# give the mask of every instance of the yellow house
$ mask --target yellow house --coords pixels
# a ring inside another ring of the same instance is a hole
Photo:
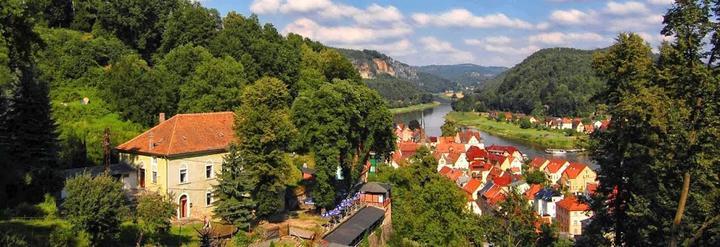
[[[235,115],[231,112],[179,114],[165,121],[161,113],[159,124],[136,137],[116,147],[119,153],[121,162],[135,166],[138,170],[137,174],[139,187],[147,191],[152,191],[171,196],[177,205],[177,218],[182,219],[190,218],[199,219],[212,216],[213,210],[213,203],[212,186],[217,184],[216,177],[221,170],[222,162],[230,144],[235,138],[233,127]]]
[[[568,192],[575,193],[580,192],[584,192],[588,183],[594,183],[597,177],[596,173],[585,164],[577,163],[572,163],[563,171],[561,179],[561,185],[568,187]]]
[[[560,231],[574,236],[582,234],[582,229],[583,227],[582,222],[592,216],[592,213],[588,204],[581,202],[574,196],[569,196],[556,203],[556,218]]]

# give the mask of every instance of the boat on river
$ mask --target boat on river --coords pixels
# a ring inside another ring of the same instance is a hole
[[[570,149],[566,150],[566,152],[573,153],[585,152],[587,150],[583,148],[580,149]]]
[[[545,152],[549,154],[556,155],[563,155],[567,153],[567,151],[563,149],[546,149]]]

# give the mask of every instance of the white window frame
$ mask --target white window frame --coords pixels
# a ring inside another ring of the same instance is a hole
[[[179,171],[178,176],[179,174],[178,180],[179,178],[179,183],[182,184],[188,183],[189,177],[189,170],[187,166],[183,164],[180,168]],[[183,179],[183,170],[184,172],[184,182]]]
[[[206,191],[205,196],[205,203],[207,207],[212,206],[212,204],[214,201],[214,199],[212,191]],[[209,198],[209,203],[208,201]]]
[[[213,167],[214,168],[212,163],[209,163],[205,165],[205,177],[206,179],[210,179],[215,177],[214,171]],[[208,167],[210,172],[208,175]]]
[[[156,157],[152,157],[151,160],[151,181],[153,184],[157,184],[158,178],[158,158]]]

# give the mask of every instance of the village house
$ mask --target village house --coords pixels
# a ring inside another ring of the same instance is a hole
[[[556,218],[556,203],[563,199],[563,195],[559,191],[549,188],[543,188],[535,194],[533,205],[534,210],[536,211],[538,215],[542,216],[546,216],[552,218]]]
[[[539,123],[539,120],[533,116],[530,116],[528,120],[531,124],[535,124]]]
[[[479,131],[467,129],[464,130],[459,132],[455,135],[455,142],[457,143],[461,143],[465,145],[465,149],[467,150],[471,147],[477,147],[481,149],[485,148]]]
[[[580,133],[584,133],[585,129],[585,127],[583,124],[581,119],[577,118],[573,120],[572,125],[572,129],[576,132]]]
[[[556,159],[552,159],[546,166],[544,171],[547,176],[551,184],[559,183],[558,182],[566,168],[570,165],[566,160]]]
[[[591,217],[592,213],[588,204],[578,201],[577,197],[570,196],[561,200],[556,203],[557,208],[556,219],[561,232],[565,232],[573,236],[582,235],[582,222]]]
[[[560,182],[561,185],[566,187],[570,193],[580,193],[584,192],[587,184],[595,182],[597,175],[591,168],[584,164],[580,163],[571,163],[563,173]]]
[[[476,179],[472,179],[461,188],[464,190],[468,199],[468,209],[472,212],[476,214],[481,214],[481,210],[479,204],[477,204],[477,202],[479,198],[479,192],[482,187],[481,188],[482,183],[480,180]]]
[[[543,171],[549,162],[550,161],[546,159],[539,156],[538,156],[534,158],[533,159],[530,163],[529,169],[532,171]]]
[[[199,219],[212,216],[214,196],[212,186],[217,184],[216,174],[220,172],[224,156],[228,151],[229,144],[236,139],[233,128],[235,116],[234,112],[217,112],[212,113],[178,114],[166,121],[161,113],[158,125],[150,129],[130,140],[116,147],[121,162],[138,168],[138,182],[141,189],[171,196],[177,207],[177,218],[182,219],[192,218]]]

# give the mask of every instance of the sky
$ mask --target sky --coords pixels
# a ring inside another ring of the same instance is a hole
[[[484,0],[358,0],[354,1],[340,0],[201,0],[204,6],[216,9],[223,15],[233,10],[244,15],[257,14],[262,22],[272,23],[283,34],[296,33],[334,47],[377,50],[410,65],[448,64],[471,63],[488,66],[513,66],[537,50],[550,47],[570,47],[582,49],[602,48],[611,45],[619,32],[636,32],[656,50],[659,43],[670,38],[661,35],[663,15],[672,4],[672,0]]]

